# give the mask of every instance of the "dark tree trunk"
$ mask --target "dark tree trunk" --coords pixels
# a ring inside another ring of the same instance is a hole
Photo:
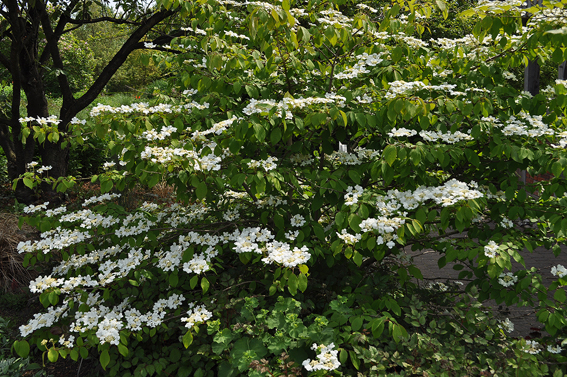
[[[10,56],[0,53],[0,65],[10,72],[13,82],[13,96],[10,114],[0,114],[0,146],[4,151],[8,160],[8,172],[10,179],[15,180],[26,172],[26,165],[32,161],[37,147],[43,166],[52,166],[48,173],[52,178],[66,177],[69,160],[69,146],[61,147],[64,137],[60,137],[58,142],[52,143],[47,140],[39,145],[33,138],[33,133],[22,144],[22,134],[23,128],[19,121],[20,117],[20,89],[25,93],[27,101],[27,116],[34,118],[45,118],[49,116],[48,104],[43,83],[43,71],[50,61],[54,68],[65,71],[58,44],[68,24],[80,25],[92,22],[102,22],[131,23],[137,26],[128,39],[107,65],[86,93],[75,100],[66,76],[62,74],[57,76],[63,99],[63,103],[59,113],[60,121],[58,128],[60,134],[67,133],[69,123],[76,114],[94,101],[131,52],[138,48],[143,48],[142,40],[153,27],[176,13],[178,9],[158,11],[134,22],[106,17],[94,21],[89,19],[72,19],[80,0],[71,0],[65,4],[58,21],[50,19],[45,0],[3,0],[0,6],[4,16],[10,27],[6,33],[0,35],[0,39],[10,45]],[[18,201],[28,204],[38,199],[30,189],[20,179],[15,190]],[[51,201],[58,197],[51,185],[41,185],[41,199]],[[39,42],[44,37],[46,41],[45,48],[40,52]],[[28,126],[33,127],[36,123],[32,121]]]

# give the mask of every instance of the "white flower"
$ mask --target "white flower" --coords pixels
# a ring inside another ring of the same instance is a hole
[[[564,266],[559,264],[560,265],[555,266],[551,268],[551,273],[555,276],[562,278],[567,275],[567,270]]]
[[[337,357],[338,353],[338,350],[334,350],[335,345],[332,342],[329,346],[313,344],[312,349],[318,351],[317,360],[312,361],[309,359],[305,360],[302,364],[308,372],[309,371],[327,370],[329,371],[334,370],[340,367],[340,363]]]
[[[484,246],[484,252],[487,257],[492,258],[496,257],[498,254],[498,250],[499,246],[493,241],[489,241],[488,245]]]
[[[340,234],[336,233],[338,237],[344,241],[347,244],[353,245],[360,241],[362,236],[361,234],[357,234],[353,235],[349,234],[346,229],[343,229]]]
[[[560,346],[552,347],[554,346],[549,345],[548,344],[547,349],[548,352],[556,354],[561,353],[562,349]]]
[[[500,324],[498,324],[498,327],[509,333],[513,332],[514,330],[514,325],[512,321],[511,322],[509,318],[507,318],[503,321],[500,321]]]
[[[393,137],[408,137],[416,135],[418,133],[414,130],[412,130],[404,128],[398,128],[400,129],[393,128],[388,134],[388,136]]]
[[[505,217],[504,217],[500,223],[500,225],[504,228],[512,228],[513,226],[513,224],[511,220]]]
[[[348,185],[347,190],[347,194],[344,195],[345,203],[345,205],[349,206],[357,203],[358,202],[358,198],[362,195],[364,190],[361,186],[357,185],[353,187]]]
[[[303,216],[299,214],[295,214],[291,219],[291,225],[295,227],[300,227],[304,225],[306,221],[305,220]]]
[[[105,162],[103,166],[104,169],[106,170],[115,166],[115,162]]]
[[[195,305],[191,302],[190,308],[187,312],[188,317],[181,318],[181,321],[186,323],[185,327],[189,329],[193,327],[196,323],[197,324],[204,322],[212,317],[212,313],[205,308],[204,305],[192,307]]]
[[[513,273],[510,272],[506,273],[501,273],[499,276],[498,282],[501,286],[508,287],[514,285],[517,281],[518,279]]]
[[[52,166],[44,166],[40,167],[37,171],[37,174],[40,174],[46,171],[48,171],[52,169]]]
[[[527,340],[526,341],[526,347],[525,352],[532,354],[537,354],[541,351],[541,347],[539,343],[535,341]]]

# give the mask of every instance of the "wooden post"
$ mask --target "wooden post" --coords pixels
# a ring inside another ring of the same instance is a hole
[[[524,76],[524,91],[528,92],[534,96],[538,94],[540,89],[540,67],[537,60],[529,60],[529,61],[525,69]]]
[[[567,78],[567,61],[565,61],[559,65],[558,68],[558,79],[561,80],[566,80]]]

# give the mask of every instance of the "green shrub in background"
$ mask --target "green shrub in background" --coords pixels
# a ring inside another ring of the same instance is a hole
[[[119,160],[107,163],[108,171],[92,178],[100,183],[102,195],[85,200],[80,211],[70,212],[66,207],[48,208],[46,204],[26,207],[24,221],[41,229],[42,239],[19,244],[27,265],[54,259],[54,270],[29,284],[46,309],[20,328],[21,339],[13,344],[19,355],[26,356],[32,344],[52,362],[60,357],[85,358],[93,351],[112,376],[176,375],[185,376],[461,375],[562,375],[565,371],[567,268],[556,264],[552,285],[544,286],[540,273],[525,263],[522,252],[545,245],[550,256],[559,254],[567,236],[565,169],[567,82],[557,82],[550,91],[531,98],[508,85],[508,70],[523,66],[526,58],[564,60],[563,29],[546,19],[522,30],[520,10],[508,4],[483,4],[470,12],[480,18],[467,41],[421,40],[425,18],[448,12],[443,2],[395,2],[379,11],[362,2],[324,1],[241,4],[222,0],[205,0],[181,4],[184,36],[174,39],[169,47],[180,52],[166,63],[176,62],[180,73],[157,103],[115,107],[93,106],[87,124]],[[468,284],[462,288],[433,292],[416,287],[423,275],[408,257],[409,249],[443,252],[439,266],[453,261]],[[478,304],[490,299],[501,305],[531,306],[550,337],[530,341],[509,339],[510,322],[493,316]],[[129,210],[116,202],[120,191],[142,184],[152,188],[159,183],[175,188],[177,203],[146,203]],[[551,180],[527,185],[518,181],[518,168],[533,174],[553,173]],[[56,339],[48,330],[55,325],[67,330]],[[157,4],[167,9],[178,4],[166,1]]]
[[[72,33],[66,33],[61,37],[60,42],[61,55],[65,69],[63,72],[53,68],[46,67],[46,73],[44,77],[45,86],[46,90],[50,95],[55,97],[61,94],[58,81],[57,76],[61,74],[65,74],[73,91],[80,91],[91,86],[95,78],[95,56],[87,41],[80,40]]]
[[[24,359],[12,357],[12,349],[13,339],[10,335],[11,329],[10,330],[11,325],[9,321],[1,317],[0,318],[0,377],[21,377],[26,376],[41,377],[46,375],[43,371],[38,371],[35,373],[29,372],[40,368],[39,364],[30,363],[29,357]]]

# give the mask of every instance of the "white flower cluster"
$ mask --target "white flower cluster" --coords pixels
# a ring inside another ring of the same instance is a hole
[[[194,101],[183,105],[174,106],[167,104],[161,104],[150,107],[148,103],[134,103],[130,105],[123,105],[119,107],[113,107],[108,105],[98,104],[91,109],[90,114],[91,117],[95,117],[104,113],[119,114],[124,114],[139,113],[147,115],[149,114],[166,113],[172,113],[189,112],[194,108],[201,110],[205,109],[209,107],[209,103],[200,104]]]
[[[46,171],[48,171],[52,169],[52,166],[41,166],[36,172],[37,174],[41,174]]]
[[[550,345],[547,346],[547,351],[554,354],[558,354],[562,352],[562,348],[563,347],[559,346],[554,347]]]
[[[81,120],[76,117],[73,117],[70,123],[74,125],[85,125],[86,123],[86,119],[83,119]]]
[[[350,79],[357,78],[361,74],[370,73],[370,71],[365,67],[369,66],[373,67],[379,64],[383,61],[382,56],[385,54],[381,52],[382,53],[376,53],[370,54],[364,53],[358,56],[357,55],[358,62],[354,66],[347,68],[343,71],[335,74],[335,79]]]
[[[396,230],[405,224],[406,211],[415,209],[422,205],[427,201],[431,200],[444,207],[452,205],[462,200],[468,200],[482,197],[484,195],[480,191],[476,190],[477,184],[473,182],[467,184],[453,179],[438,187],[419,187],[414,191],[409,191],[401,192],[397,190],[389,190],[386,196],[382,197],[377,200],[376,206],[382,216],[375,218],[369,218],[362,221],[360,227],[363,232],[376,232],[380,235],[377,239],[378,246],[385,243],[387,247],[393,248],[395,245],[394,241],[398,239]]]
[[[301,264],[307,263],[311,256],[306,246],[300,247],[302,248],[294,247],[293,251],[288,243],[274,241],[266,244],[266,249],[269,255],[261,260],[266,264],[277,263],[289,268],[295,267]]]
[[[253,203],[259,208],[272,207],[276,207],[284,205],[287,205],[287,200],[280,197],[272,196],[274,195],[270,195],[266,197],[260,197]]]
[[[498,251],[499,247],[495,242],[491,240],[488,243],[485,247],[484,245],[484,254],[489,258],[494,258],[498,255]]]
[[[106,162],[103,164],[103,168],[106,170],[107,170],[115,166],[117,164],[114,162]]]
[[[251,99],[249,104],[242,110],[246,115],[269,113],[274,107],[276,108],[275,115],[281,118],[284,110],[286,114],[285,116],[287,120],[293,119],[292,109],[301,109],[310,106],[320,104],[336,103],[340,107],[344,106],[346,99],[345,97],[337,95],[333,93],[326,93],[325,98],[319,97],[312,97],[295,99],[287,97],[283,98],[281,101],[277,102],[273,100],[261,100]]]
[[[196,34],[202,35],[205,36],[207,35],[206,31],[203,30],[196,27],[194,29],[190,27],[182,27],[181,30],[184,31],[192,31]]]
[[[216,257],[218,254],[215,249],[210,245],[207,250],[203,253],[199,254],[195,254],[190,261],[183,264],[183,270],[188,273],[200,274],[209,270],[210,268],[210,263],[212,262],[212,258]]]
[[[500,226],[504,228],[513,228],[514,224],[513,223],[509,218],[505,217],[504,216],[500,223]]]
[[[509,333],[510,333],[514,331],[514,323],[508,318],[507,317],[504,321],[500,321],[500,322],[498,325],[499,328]]]
[[[460,94],[460,92],[454,92],[453,89],[457,86],[453,84],[433,85],[426,85],[423,81],[419,81],[408,82],[401,80],[398,81],[390,82],[388,91],[385,95],[385,98],[392,99],[398,96],[403,95],[407,95],[420,90],[441,91],[447,91],[451,94],[456,95]]]
[[[347,188],[347,192],[344,196],[345,201],[345,205],[349,206],[357,203],[358,202],[358,198],[362,195],[364,191],[362,187],[358,185],[353,186],[355,187],[349,186]]]
[[[390,137],[409,137],[413,136],[417,134],[417,131],[408,129],[402,127],[398,129],[394,128],[388,133],[389,138]]]
[[[61,121],[54,115],[52,115],[48,117],[36,117],[38,118],[30,117],[25,117],[19,118],[19,122],[22,123],[26,123],[35,121],[36,122],[40,124],[38,125],[45,126],[51,124],[58,125]]]
[[[437,187],[432,187],[420,186],[414,191],[399,192],[398,190],[392,190],[388,191],[387,196],[378,204],[385,215],[389,214],[391,210],[396,209],[400,206],[407,210],[412,210],[417,208],[428,200],[432,200],[436,203],[444,207],[452,205],[460,201],[480,198],[484,196],[477,188],[475,181],[468,184],[454,179],[452,179]]]
[[[66,279],[62,278],[56,279],[50,275],[48,276],[40,276],[34,280],[29,282],[29,286],[30,292],[35,293],[41,293],[48,289],[53,288],[60,288],[61,292],[65,293],[70,291],[79,286],[84,287],[93,287],[99,284],[98,282],[92,279],[91,275],[83,276],[79,275],[79,276]]]
[[[441,140],[446,143],[453,144],[465,140],[472,140],[473,138],[468,134],[463,133],[459,131],[452,133],[451,132],[443,133],[439,131],[428,131],[422,130],[419,134],[424,140],[434,142],[438,140]]]
[[[43,204],[35,205],[29,205],[23,208],[23,212],[27,214],[29,214],[34,213],[38,211],[47,209],[47,205],[49,205],[49,202],[44,202]]]
[[[165,140],[166,138],[170,137],[173,132],[177,132],[176,128],[172,126],[163,126],[159,133],[154,130],[148,130],[143,132],[141,136],[143,138],[149,141],[161,140]]]
[[[231,126],[235,121],[240,120],[235,115],[227,120],[215,123],[210,129],[203,131],[194,131],[192,134],[192,139],[195,141],[203,141],[207,139],[204,137],[210,134],[214,134],[219,135]]]
[[[499,276],[498,283],[504,287],[509,287],[514,285],[518,280],[517,276],[510,272],[506,272],[508,273],[501,273]]]
[[[146,146],[144,151],[140,153],[140,158],[158,164],[165,164],[167,165],[176,161],[181,161],[189,159],[193,161],[193,168],[198,171],[216,171],[220,170],[223,159],[231,154],[227,147],[222,150],[222,155],[218,156],[213,153],[210,153],[203,156],[202,155],[207,148],[214,151],[217,143],[211,142],[206,144],[199,150],[188,150],[181,148],[159,147],[154,147]]]
[[[275,157],[270,156],[265,160],[258,161],[253,159],[247,164],[249,168],[254,169],[260,168],[261,167],[266,171],[268,171],[273,170],[277,168],[277,166],[275,162],[279,160]]]
[[[348,233],[347,229],[343,229],[340,233],[336,233],[339,238],[343,240],[346,244],[353,245],[357,243],[357,242],[361,240],[361,234],[357,234],[353,235]]]
[[[59,215],[63,213],[67,212],[67,210],[66,206],[62,206],[55,209],[51,209],[47,210],[45,214],[47,217],[51,217]]]
[[[527,340],[525,346],[527,347],[523,350],[526,352],[533,355],[537,354],[541,352],[541,346],[537,341]]]
[[[556,132],[543,122],[541,115],[531,115],[522,111],[516,116],[513,115],[508,118],[504,125],[499,119],[492,117],[483,117],[481,121],[486,122],[496,128],[500,128],[502,133],[506,136],[524,136],[531,137],[552,136]],[[557,136],[562,136],[562,133]]]
[[[362,221],[360,225],[362,232],[377,232],[379,236],[376,241],[376,245],[381,245],[385,243],[388,248],[392,249],[395,245],[394,241],[398,239],[398,235],[394,232],[405,223],[405,220],[397,217],[393,218],[390,218],[383,216],[376,218],[369,218]]]
[[[557,266],[553,266],[551,269],[551,273],[559,278],[562,278],[567,275],[567,270],[563,265],[559,264]]]
[[[327,346],[322,344],[318,345],[314,343],[310,349],[314,350],[318,352],[317,359],[315,360],[306,359],[302,364],[307,371],[312,371],[325,370],[329,371],[334,370],[340,367],[340,363],[337,357],[338,353],[338,350],[334,350],[335,345],[332,343]]]
[[[378,11],[378,10],[371,7],[365,4],[357,4],[357,7],[363,10],[367,10],[373,13],[377,13]]]
[[[352,23],[352,19],[344,15],[340,12],[333,9],[328,10],[322,11],[319,13],[323,16],[318,18],[317,17],[317,21],[322,24],[326,24],[333,25],[337,24],[343,27],[347,27]]]
[[[345,165],[357,165],[361,164],[365,162],[381,156],[381,152],[374,150],[360,147],[355,150],[355,153],[349,153],[345,150],[334,151],[331,155],[326,155],[327,158],[333,162],[338,162]]]
[[[113,194],[107,193],[100,196],[94,196],[84,201],[82,205],[84,207],[94,203],[102,203],[102,202],[111,200],[115,198],[120,198],[122,194]]]
[[[250,38],[245,35],[240,35],[232,31],[225,31],[225,36],[233,37],[243,39],[250,40]]]
[[[291,226],[298,227],[302,227],[305,223],[306,222],[303,216],[299,214],[295,214],[291,219]]]
[[[188,317],[181,318],[181,321],[186,323],[185,327],[189,329],[195,325],[206,321],[212,317],[212,313],[206,309],[204,305],[197,306],[196,307],[194,303],[190,303],[190,308],[187,312]]]
[[[63,306],[56,308],[52,306],[47,308],[47,313],[35,313],[33,318],[25,325],[21,325],[19,328],[20,333],[23,338],[31,334],[38,329],[50,327],[54,325],[59,319],[64,318],[68,316],[68,312],[67,307]]]

